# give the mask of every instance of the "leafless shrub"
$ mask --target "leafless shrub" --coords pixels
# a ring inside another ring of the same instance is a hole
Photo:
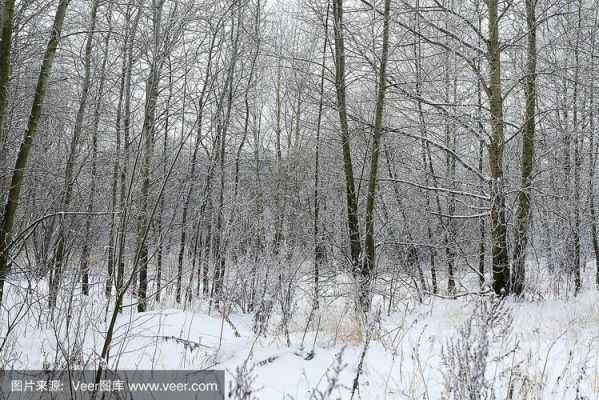
[[[347,364],[343,362],[343,355],[345,348],[344,346],[336,356],[334,364],[329,367],[324,375],[313,390],[310,398],[313,398],[317,400],[327,400],[341,398],[339,397],[335,397],[334,393],[343,387],[339,377],[341,373],[347,366]],[[322,390],[318,388],[318,387],[324,378],[328,382]]]
[[[229,384],[229,389],[228,398],[235,400],[248,400],[257,399],[257,397],[251,395],[257,391],[253,386],[255,379],[254,366],[248,367],[246,363],[244,363],[236,368],[236,372],[233,379]]]
[[[267,331],[268,325],[272,311],[273,307],[273,303],[271,299],[263,299],[255,310],[254,315],[254,320],[253,331],[256,335],[260,335],[265,336]]]
[[[499,361],[506,356],[501,354],[498,359],[490,360],[491,348],[496,344],[504,344],[511,333],[513,318],[511,311],[506,305],[505,300],[494,297],[477,299],[473,312],[459,331],[458,337],[450,340],[442,351],[443,363],[445,367],[445,388],[444,399],[461,400],[491,400],[496,398],[492,381],[487,378],[487,371],[490,361]]]

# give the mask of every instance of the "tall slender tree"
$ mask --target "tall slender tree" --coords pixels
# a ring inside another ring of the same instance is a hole
[[[528,229],[531,217],[530,202],[534,156],[534,150],[536,122],[536,69],[537,62],[536,33],[537,29],[536,10],[537,0],[526,0],[527,49],[527,58],[525,82],[525,117],[522,141],[521,160],[521,186],[517,198],[518,203],[516,214],[515,244],[513,252],[512,291],[517,295],[521,295],[525,287],[525,254],[528,241]]]
[[[148,244],[148,230],[150,229],[149,210],[150,171],[155,130],[156,106],[159,93],[159,86],[162,67],[165,60],[165,47],[162,35],[162,13],[165,0],[152,0],[151,6],[152,18],[152,49],[149,73],[146,83],[146,90],[143,125],[141,135],[141,150],[142,154],[140,172],[142,182],[140,196],[140,209],[137,222],[137,246],[135,267],[139,269],[139,280],[137,308],[139,312],[147,311],[148,263],[149,259]]]
[[[505,128],[504,115],[504,103],[502,87],[501,58],[502,46],[500,40],[500,23],[505,14],[499,13],[499,0],[487,0],[488,16],[487,14],[489,37],[487,43],[487,56],[489,68],[489,82],[488,89],[491,126],[491,136],[488,151],[489,167],[491,175],[491,219],[490,224],[492,244],[493,274],[493,289],[497,295],[504,295],[509,293],[510,271],[507,243],[506,203],[504,169]]]
[[[339,117],[343,158],[343,165],[345,181],[345,192],[347,212],[347,227],[349,234],[349,238],[351,269],[355,278],[359,278],[360,259],[362,252],[358,214],[358,205],[351,149],[351,139],[349,128],[347,105],[346,60],[344,17],[344,9],[343,0],[333,0],[333,21],[335,68],[335,83],[337,103],[336,105]]]
[[[61,207],[62,211],[68,213],[70,210],[75,182],[75,165],[80,143],[90,90],[92,85],[91,78],[92,51],[99,4],[99,0],[94,0],[92,4],[92,9],[90,15],[90,23],[85,45],[84,64],[84,75],[78,111],[76,117],[75,124],[67,158],[64,179],[64,186]],[[67,217],[63,215],[59,220],[58,237],[57,241],[53,267],[50,272],[49,285],[50,290],[49,297],[49,304],[52,309],[55,306],[65,260],[67,233],[68,229],[67,225],[69,222]],[[82,271],[82,291],[86,296],[88,293],[87,271]]]
[[[383,20],[382,46],[378,76],[379,77],[372,145],[372,150],[366,210],[366,223],[365,238],[366,256],[364,264],[361,271],[361,277],[362,281],[361,285],[360,302],[364,310],[368,310],[370,303],[369,297],[371,281],[375,266],[376,248],[374,234],[374,215],[376,192],[378,181],[378,174],[380,151],[380,146],[383,129],[383,124],[385,101],[385,97],[387,85],[387,65],[389,50],[389,36],[390,14],[391,0],[385,0]]]
[[[23,181],[28,162],[31,149],[37,131],[48,83],[57,49],[60,42],[63,24],[70,0],[61,0],[57,8],[49,41],[46,48],[36,86],[31,109],[24,137],[21,143],[13,171],[7,200],[4,209],[0,231],[0,305],[3,299],[4,287],[9,271],[10,249],[13,228],[20,197]]]
[[[13,22],[15,6],[15,0],[5,0],[3,5],[1,25],[0,42],[0,165],[4,164],[5,150],[5,144],[6,138],[4,132],[5,116],[8,100],[8,88],[10,79],[11,67],[12,40],[13,30]]]

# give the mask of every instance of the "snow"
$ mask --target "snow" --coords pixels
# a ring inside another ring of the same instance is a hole
[[[272,316],[266,335],[257,337],[253,331],[253,315],[230,313],[230,323],[217,312],[207,313],[206,301],[197,300],[184,311],[165,300],[149,312],[138,314],[134,307],[126,306],[118,318],[109,363],[112,368],[131,369],[194,369],[213,368],[227,370],[227,382],[234,382],[237,366],[252,367],[254,396],[264,400],[320,398],[316,391],[334,387],[331,398],[350,398],[352,385],[364,346],[365,335],[350,306],[341,297],[323,304],[306,331],[307,307],[299,307],[289,325],[291,344],[289,348],[276,315]],[[511,381],[522,398],[543,399],[582,398],[599,400],[599,297],[596,288],[587,287],[577,298],[526,301],[506,300],[513,316],[513,327],[509,337],[496,338],[499,344],[491,348],[486,376],[492,381],[497,394],[506,393]],[[356,398],[371,399],[440,399],[446,389],[447,366],[443,359],[443,349],[466,322],[477,302],[472,295],[453,300],[429,297],[422,303],[411,303],[390,315],[384,315],[372,331]],[[5,368],[39,369],[45,366],[64,367],[63,351],[72,352],[80,343],[81,353],[72,366],[93,368],[101,350],[111,310],[106,308],[105,299],[99,294],[88,299],[78,295],[62,300],[64,308],[71,302],[71,318],[49,318],[43,306],[31,307],[28,315],[9,336],[2,359]],[[498,362],[494,358],[510,349],[515,351]],[[6,310],[1,325],[6,330]],[[338,383],[330,384],[338,376]],[[16,304],[17,296],[10,298]]]

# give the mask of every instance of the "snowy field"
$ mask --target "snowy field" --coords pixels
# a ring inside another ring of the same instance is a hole
[[[225,369],[227,390],[239,383],[257,399],[349,399],[359,370],[359,382],[353,398],[370,399],[423,399],[460,398],[460,376],[478,384],[479,398],[518,399],[599,399],[599,293],[588,285],[578,297],[520,301],[509,298],[500,306],[488,297],[471,296],[449,299],[427,296],[421,303],[414,300],[399,302],[390,315],[382,297],[375,299],[373,308],[381,311],[370,316],[371,323],[365,328],[344,296],[326,296],[319,310],[311,314],[299,295],[289,324],[289,343],[274,299],[274,311],[266,324],[266,334],[254,333],[254,314],[239,314],[234,310],[208,312],[206,301],[197,299],[183,310],[167,299],[153,306],[153,311],[140,314],[127,304],[118,318],[110,353],[109,366],[121,369]],[[2,312],[2,327],[18,322],[4,342],[2,357],[3,368],[95,368],[113,307],[99,294],[86,299],[78,295],[62,299],[61,312],[52,320],[41,297],[43,290],[39,287],[28,293],[30,308],[22,309],[15,295],[11,296],[10,313]]]

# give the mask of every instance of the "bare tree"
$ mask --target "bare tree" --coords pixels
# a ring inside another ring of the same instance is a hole
[[[536,0],[526,0],[527,39],[527,64],[525,82],[525,96],[526,106],[522,144],[521,179],[521,188],[518,194],[517,219],[515,238],[515,244],[513,252],[513,276],[512,291],[519,296],[523,293],[525,282],[525,253],[528,240],[528,228],[530,224],[530,202],[534,156],[534,138],[536,126],[536,67],[537,63],[536,32],[537,28],[536,11]]]
[[[4,209],[0,234],[0,305],[3,297],[5,281],[9,272],[9,254],[13,227],[22,187],[24,177],[31,149],[37,130],[48,83],[54,59],[60,40],[65,15],[69,4],[69,0],[61,0],[56,12],[50,38],[45,51],[36,87],[30,114],[23,140],[20,147],[11,178],[9,194]]]

